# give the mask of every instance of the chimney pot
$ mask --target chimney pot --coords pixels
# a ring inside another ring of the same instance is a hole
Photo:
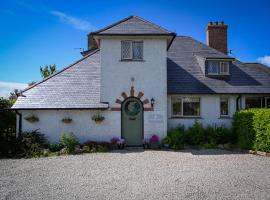
[[[224,22],[222,20],[220,23],[220,26],[224,26]]]
[[[218,26],[218,22],[216,20],[215,25],[216,26]]]
[[[208,24],[208,26],[212,26],[213,24],[214,23],[210,21]]]

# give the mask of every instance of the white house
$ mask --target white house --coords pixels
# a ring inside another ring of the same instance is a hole
[[[155,134],[162,138],[166,135],[168,129],[182,124],[189,127],[196,119],[204,124],[202,125],[215,124],[230,126],[235,112],[240,109],[255,107],[270,107],[270,71],[266,66],[256,63],[243,63],[227,55],[227,26],[223,22],[214,24],[210,22],[207,28],[207,45],[187,36],[178,36],[174,33],[137,16],[131,16],[102,29],[88,34],[88,50],[82,53],[83,57],[71,65],[24,90],[13,107],[17,112],[18,118],[18,133],[37,129],[46,135],[51,142],[57,142],[61,133],[73,132],[81,142],[88,140],[108,141],[115,136],[126,138],[127,145],[141,145],[143,139]],[[105,118],[101,123],[97,123],[93,120],[96,116]],[[29,120],[33,116],[39,119],[35,122]],[[63,119],[72,119],[67,123],[62,123]]]

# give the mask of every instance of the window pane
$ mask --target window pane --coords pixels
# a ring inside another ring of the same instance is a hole
[[[122,41],[121,45],[122,44],[121,50],[122,48],[122,59],[131,59],[131,41]]]
[[[221,62],[220,67],[220,73],[226,74],[229,73],[229,63],[227,62]]]
[[[250,98],[246,98],[246,109],[253,108],[261,108],[261,97],[254,97]]]
[[[193,98],[184,98],[183,101],[183,115],[186,116],[200,116],[200,99],[198,98],[191,97]]]
[[[229,106],[228,101],[228,99],[226,98],[222,98],[220,102],[220,115],[226,116],[229,115],[229,111],[228,106]]]
[[[173,97],[171,98],[172,102],[172,115],[174,116],[178,116],[182,115],[182,101],[181,97]]]
[[[143,58],[143,43],[141,42],[133,42],[133,59],[138,60],[144,59]]]
[[[218,72],[219,63],[216,61],[208,61],[208,73],[217,74]]]

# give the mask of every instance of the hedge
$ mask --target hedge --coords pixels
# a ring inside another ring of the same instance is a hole
[[[233,127],[235,132],[238,136],[238,139],[240,148],[245,149],[251,149],[257,151],[261,151],[270,152],[270,109],[250,109],[246,110],[242,110],[236,113],[234,117],[234,122]]]

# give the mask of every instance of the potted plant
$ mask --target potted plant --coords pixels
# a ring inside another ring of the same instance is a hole
[[[111,140],[111,145],[112,149],[117,149],[118,147],[118,143],[120,139],[118,137],[115,137],[111,138],[110,142]]]
[[[61,121],[64,123],[68,124],[72,122],[72,119],[68,117],[67,118],[63,118]]]
[[[158,136],[154,134],[155,135],[152,135],[149,141],[150,147],[152,149],[158,149],[159,145],[159,137]]]
[[[97,115],[93,115],[92,118],[93,122],[94,120],[96,124],[100,124],[105,118],[105,117],[98,114]]]
[[[26,116],[24,119],[31,123],[34,123],[39,121],[39,118],[38,117],[34,115],[29,115],[31,116]]]
[[[143,148],[145,149],[149,149],[150,148],[149,139],[143,139]]]
[[[170,148],[171,140],[168,136],[164,138],[164,140],[163,138],[161,142],[164,148]]]
[[[125,139],[122,138],[117,141],[118,147],[120,149],[124,149],[125,147]]]

